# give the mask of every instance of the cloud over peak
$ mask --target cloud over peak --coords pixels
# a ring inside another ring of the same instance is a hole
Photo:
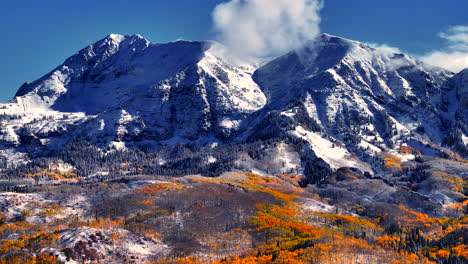
[[[222,43],[233,53],[237,56],[244,57],[260,57],[275,56],[299,47],[306,42],[315,38],[320,32],[319,26],[320,22],[320,17],[319,12],[323,5],[322,0],[233,0],[218,5],[213,12],[214,28],[218,35],[218,40]]]

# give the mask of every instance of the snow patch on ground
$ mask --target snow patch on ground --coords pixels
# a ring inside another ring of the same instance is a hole
[[[101,260],[111,263],[119,263],[124,259],[134,259],[134,263],[146,263],[150,261],[151,256],[157,255],[162,256],[166,255],[170,252],[170,248],[159,240],[154,238],[150,239],[136,235],[127,230],[118,228],[104,229],[99,229],[87,227],[81,227],[64,230],[60,234],[59,244],[74,251],[76,247],[85,247],[89,250],[93,250],[97,255],[102,256]],[[51,251],[59,255],[60,260],[67,264],[76,263],[73,261],[67,261],[66,256],[64,252],[52,249]]]
[[[302,205],[301,207],[306,210],[309,210],[317,212],[328,213],[332,213],[336,212],[336,208],[335,207],[316,200],[311,199],[307,199]]]
[[[322,159],[329,164],[332,168],[337,169],[343,167],[354,167],[359,169],[364,172],[371,172],[372,170],[368,164],[361,161],[354,157],[345,149],[339,146],[324,138],[318,133],[313,132],[305,130],[302,126],[298,126],[291,134],[299,138],[305,139],[310,145],[314,152],[316,156]]]
[[[20,193],[5,192],[0,194],[0,211],[4,212],[5,216],[8,218],[14,218],[23,215],[27,212],[26,219],[28,222],[37,223],[41,223],[50,222],[54,220],[66,218],[75,215],[83,216],[85,211],[89,206],[87,199],[84,195],[80,194],[68,196],[68,200],[56,199],[52,197],[46,197],[41,193],[30,193],[26,194]],[[49,207],[48,206],[52,203],[58,204],[60,208],[56,215],[45,216],[40,214]]]

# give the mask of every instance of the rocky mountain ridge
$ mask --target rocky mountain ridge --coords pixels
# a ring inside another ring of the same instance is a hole
[[[268,151],[277,153],[270,158],[281,161],[279,166],[298,174],[304,173],[306,160],[322,161],[332,168],[355,167],[370,173],[378,172],[380,165],[372,158],[383,153],[390,153],[404,160],[415,158],[414,153],[400,153],[401,146],[409,146],[424,155],[467,155],[468,132],[467,128],[466,71],[456,74],[423,63],[407,55],[389,53],[358,42],[324,34],[303,47],[268,62],[257,68],[251,65],[235,65],[224,60],[215,53],[217,43],[184,41],[154,45],[139,35],[127,36],[112,34],[107,37],[83,49],[39,80],[24,84],[10,103],[0,105],[2,127],[0,131],[1,154],[11,160],[27,159],[45,154],[52,155],[74,141],[83,140],[105,151],[132,149],[161,150],[182,144],[188,144],[213,148],[217,146],[242,144],[261,140],[294,141],[294,147],[278,144]]]

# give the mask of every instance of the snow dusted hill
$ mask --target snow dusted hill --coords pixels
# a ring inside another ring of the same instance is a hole
[[[278,138],[299,141],[301,149],[289,148],[282,145],[271,151],[273,160],[281,160],[281,167],[303,167],[304,158],[292,160],[284,157],[296,157],[298,153],[306,159],[322,160],[332,168],[348,166],[371,172],[376,167],[371,157],[383,151],[399,155],[404,159],[412,157],[399,154],[398,150],[401,145],[410,145],[424,154],[435,155],[448,148],[467,156],[467,136],[468,74],[467,70],[456,75],[438,68],[429,66],[406,55],[388,53],[357,42],[325,34],[302,48],[268,62],[258,69],[248,65],[232,65],[214,54],[217,43],[180,41],[164,44],[152,44],[139,35],[125,36],[112,34],[67,59],[64,63],[37,81],[24,84],[10,103],[1,105],[0,152],[14,161],[26,154],[43,154],[60,149],[68,143],[78,139],[84,139],[104,150],[132,148],[161,149],[183,143],[194,143],[203,146],[250,142]]]

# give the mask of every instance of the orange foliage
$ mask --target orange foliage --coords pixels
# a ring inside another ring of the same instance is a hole
[[[299,221],[295,218],[298,213],[295,209],[289,206],[282,206],[284,207],[262,204],[256,206],[259,208],[256,216],[251,217],[250,223],[256,227],[255,231],[263,231],[271,239],[285,241],[285,239],[292,241],[292,243],[285,243],[284,247],[294,246],[294,243],[300,243],[300,239],[318,239],[325,233],[317,228]]]
[[[460,155],[454,152],[450,151],[449,152],[448,154],[451,156],[452,159],[457,161],[460,162],[464,163],[468,163],[468,160],[466,160],[460,157]]]
[[[1,259],[1,256],[0,259],[0,264],[52,264],[59,264],[55,256],[53,256],[48,253],[40,253],[36,256],[29,256],[21,255],[12,257],[8,259]]]
[[[399,205],[398,208],[407,213],[407,215],[402,217],[403,224],[406,224],[410,226],[422,226],[429,227],[434,224],[441,224],[442,220],[436,218],[430,217],[430,216],[426,214],[413,211],[409,209],[402,205]]]
[[[372,245],[368,244],[368,242],[362,239],[358,239],[350,237],[347,238],[333,241],[334,242],[316,244],[313,246],[304,250],[304,255],[305,259],[313,260],[313,263],[334,263],[338,264],[345,263],[378,263],[411,264],[415,263],[426,264],[435,264],[424,257],[420,257],[414,254],[400,253],[393,251],[384,250]]]
[[[390,263],[397,264],[412,264],[416,263],[421,264],[435,264],[435,262],[430,261],[425,258],[417,256],[416,254],[412,253],[406,253],[404,252],[400,254],[398,259],[397,259]]]
[[[461,210],[465,208],[466,207],[468,207],[468,200],[466,200],[464,201],[459,203],[455,203],[448,206],[451,208],[457,209]]]
[[[282,190],[280,191],[279,189],[285,189],[284,183],[280,179],[271,177],[267,177],[259,176],[252,173],[247,174],[247,179],[241,182],[227,180],[219,178],[197,178],[193,181],[200,182],[207,182],[219,184],[229,184],[238,186],[247,190],[263,192],[271,195],[275,198],[283,202],[290,203],[294,199],[299,197],[299,195],[295,194],[299,191],[297,190],[304,191],[298,187],[296,188],[290,188],[289,191],[293,193],[286,193]],[[263,184],[267,185],[269,187],[259,186]]]
[[[468,249],[467,245],[462,244],[462,245],[457,246],[452,248],[453,252],[458,256],[459,256],[463,257],[468,258]]]
[[[110,235],[110,239],[113,241],[118,241],[122,239],[120,233],[115,232]]]
[[[183,190],[183,187],[177,184],[168,182],[160,182],[162,183],[158,183],[144,186],[138,188],[138,190],[145,194],[152,194],[164,191],[173,190]]]
[[[211,262],[214,264],[254,264],[258,263],[267,264],[271,264],[321,263],[335,264],[352,263],[383,263],[406,264],[420,263],[421,264],[435,264],[426,258],[415,255],[417,254],[400,253],[393,251],[387,251],[371,245],[366,241],[362,239],[358,239],[350,237],[333,241],[313,244],[312,246],[303,249],[293,250],[280,250],[272,252],[266,252],[261,249],[252,250],[241,256],[231,256],[222,261]],[[259,252],[264,252],[264,254],[259,254]]]
[[[346,223],[355,224],[359,226],[362,226],[370,228],[376,228],[377,226],[373,223],[364,219],[352,216],[346,215],[331,214],[323,213],[316,212],[315,214],[318,216],[333,220],[337,224],[342,223]]]
[[[398,245],[399,244],[401,240],[400,237],[391,236],[387,235],[384,235],[384,236],[377,238],[377,242],[381,247],[391,249],[397,249]]]
[[[6,224],[0,225],[0,233],[4,232],[6,230],[23,230],[31,227],[32,225],[32,224],[25,222],[17,222],[13,224]]]
[[[33,258],[31,264],[59,264],[55,256],[51,255],[48,253],[40,253],[39,255]]]
[[[300,176],[294,175],[285,174],[281,174],[276,176],[283,180],[287,181],[294,184],[298,184],[301,180],[302,178]]]
[[[142,223],[148,220],[152,219],[165,215],[169,213],[169,210],[163,209],[162,210],[146,211],[148,212],[139,213],[136,215],[128,219],[127,220],[127,227],[129,223],[135,224],[133,223]]]
[[[65,180],[76,179],[77,175],[77,174],[72,171],[56,172],[51,171],[48,169],[43,169],[45,170],[41,170],[36,173],[32,173],[26,174],[26,177],[32,178],[36,178],[43,177],[58,181],[61,180]]]
[[[190,256],[185,258],[169,259],[165,259],[159,260],[155,262],[145,263],[148,264],[196,264],[209,263],[209,260],[208,262],[193,256]]]
[[[463,187],[463,179],[460,177],[453,175],[440,171],[435,171],[431,174],[434,175],[432,176],[447,182],[452,191],[460,192],[462,193],[464,188]]]
[[[450,252],[446,250],[441,249],[439,250],[435,253],[435,254],[437,258],[446,258],[450,256]]]
[[[412,154],[415,155],[420,155],[421,153],[420,151],[415,149],[411,147],[406,145],[402,145],[401,147],[400,145],[399,151],[401,154],[406,155]]]
[[[120,227],[124,225],[125,221],[123,218],[117,220],[113,220],[106,218],[101,218],[101,219],[84,222],[83,221],[82,226],[87,226],[93,228],[100,228],[107,229]]]
[[[382,152],[381,154],[384,159],[384,169],[392,171],[393,170],[398,170],[402,168],[401,163],[402,163],[401,158],[398,157],[394,155],[388,153]]]
[[[152,200],[144,200],[137,202],[142,205],[149,205],[154,203],[154,201]]]
[[[252,173],[246,173],[247,178],[248,179],[244,181],[244,183],[260,185],[264,185],[268,183],[274,179],[271,177],[266,177],[262,176]]]
[[[2,240],[0,243],[0,264],[12,264],[16,263],[39,264],[58,264],[55,257],[50,255],[47,253],[40,253],[37,249],[47,248],[57,241],[60,237],[58,235],[52,233],[48,234],[40,232],[36,234],[30,235],[20,235],[17,239],[13,240]],[[35,257],[30,257],[35,255]]]
[[[272,255],[264,255],[262,256],[250,256],[242,257],[242,258],[238,256],[230,256],[225,260],[212,262],[212,264],[266,264],[273,263],[272,260]]]

